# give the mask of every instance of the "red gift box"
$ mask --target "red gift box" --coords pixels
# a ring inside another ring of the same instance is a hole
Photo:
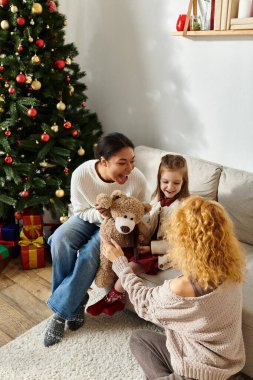
[[[27,246],[21,246],[21,260],[22,268],[25,270],[45,267],[45,251],[44,246],[40,247],[38,247],[34,245],[29,245]]]
[[[35,209],[29,208],[28,208],[23,211],[23,226],[32,225],[40,225],[42,230],[43,219],[42,221],[42,215],[41,211]]]

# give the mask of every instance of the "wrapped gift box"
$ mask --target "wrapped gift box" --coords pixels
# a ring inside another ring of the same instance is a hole
[[[20,247],[18,243],[18,240],[14,241],[6,241],[0,240],[0,244],[4,245],[8,250],[9,252],[10,258],[14,258],[13,259],[18,257],[20,253]]]
[[[38,247],[34,245],[31,245],[27,246],[21,246],[21,261],[22,267],[24,270],[28,269],[32,269],[45,267],[45,251],[44,246]]]
[[[41,231],[43,222],[42,218],[42,214],[40,210],[29,208],[28,208],[23,211],[23,226],[27,226],[34,225],[41,226]]]
[[[0,224],[0,240],[5,241],[15,241],[19,239],[19,226],[16,224]]]
[[[0,244],[0,272],[4,269],[10,260],[9,252],[7,248],[5,246]]]

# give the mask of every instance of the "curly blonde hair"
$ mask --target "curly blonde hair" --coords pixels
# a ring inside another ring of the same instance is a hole
[[[234,282],[242,282],[245,269],[245,260],[244,255],[238,241],[235,236],[232,223],[224,208],[216,201],[207,200],[199,196],[190,196],[183,202],[181,207],[172,215],[166,229],[166,237],[172,245],[169,253],[173,266],[181,270],[183,274],[199,284],[204,289],[211,288],[215,288],[221,283],[227,280]]]

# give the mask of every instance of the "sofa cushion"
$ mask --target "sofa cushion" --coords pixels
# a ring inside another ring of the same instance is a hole
[[[222,167],[220,165],[186,155],[183,155],[187,161],[189,177],[189,190],[191,194],[197,194],[210,199],[217,199],[217,190]],[[161,158],[164,154],[174,153],[145,146],[139,146],[135,148],[136,160],[136,165],[143,173],[147,179],[148,183],[148,190],[147,199],[150,199],[151,195],[154,191],[156,187],[157,173]]]
[[[245,171],[224,167],[221,176],[218,191],[218,201],[225,207],[234,223],[236,233],[239,240],[244,243],[253,244],[253,174]]]

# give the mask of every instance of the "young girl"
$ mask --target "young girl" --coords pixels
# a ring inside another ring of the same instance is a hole
[[[141,256],[136,260],[131,252],[124,251],[125,256],[128,258],[130,266],[135,274],[139,274],[144,272],[150,274],[156,274],[158,270],[158,260],[157,256],[152,254],[165,254],[168,247],[167,243],[164,239],[163,223],[171,213],[171,209],[176,209],[182,200],[189,195],[188,184],[188,174],[186,161],[182,156],[176,155],[168,154],[162,157],[157,176],[157,187],[153,195],[154,197],[153,206],[150,217],[149,230],[150,228],[150,236],[155,236],[156,240],[152,241],[150,245],[138,245],[138,252]],[[118,279],[108,294],[96,303],[88,307],[86,311],[90,314],[94,316],[104,313],[111,316],[125,307],[125,292],[119,279]],[[143,237],[139,238],[142,242]]]
[[[209,380],[228,379],[243,368],[245,361],[245,356],[241,324],[242,320],[242,286],[245,268],[245,257],[235,236],[231,220],[221,205],[214,201],[207,200],[199,196],[191,196],[186,199],[178,210],[171,216],[169,225],[167,229],[167,238],[172,244],[170,254],[173,265],[182,272],[182,276],[166,281],[160,286],[149,288],[132,271],[120,247],[113,240],[111,244],[105,242],[106,250],[105,255],[113,264],[113,269],[121,281],[124,288],[128,293],[130,300],[139,316],[164,328],[164,334],[145,330],[133,331],[130,343],[130,348],[143,370],[147,379],[202,379]]]
[[[73,173],[71,180],[71,200],[74,215],[69,218],[67,222],[60,226],[48,240],[51,247],[53,275],[52,282],[52,294],[47,302],[49,307],[55,312],[46,331],[44,341],[45,346],[51,346],[57,343],[63,338],[66,320],[69,330],[76,330],[84,324],[84,307],[88,300],[87,292],[93,281],[99,265],[100,242],[99,235],[99,226],[103,219],[101,215],[106,215],[107,210],[96,208],[96,196],[101,193],[111,194],[115,190],[120,189],[128,195],[133,196],[143,201],[145,196],[146,184],[145,177],[134,165],[134,145],[127,137],[120,133],[111,133],[101,137],[96,148],[96,159],[87,161],[80,165]]]

